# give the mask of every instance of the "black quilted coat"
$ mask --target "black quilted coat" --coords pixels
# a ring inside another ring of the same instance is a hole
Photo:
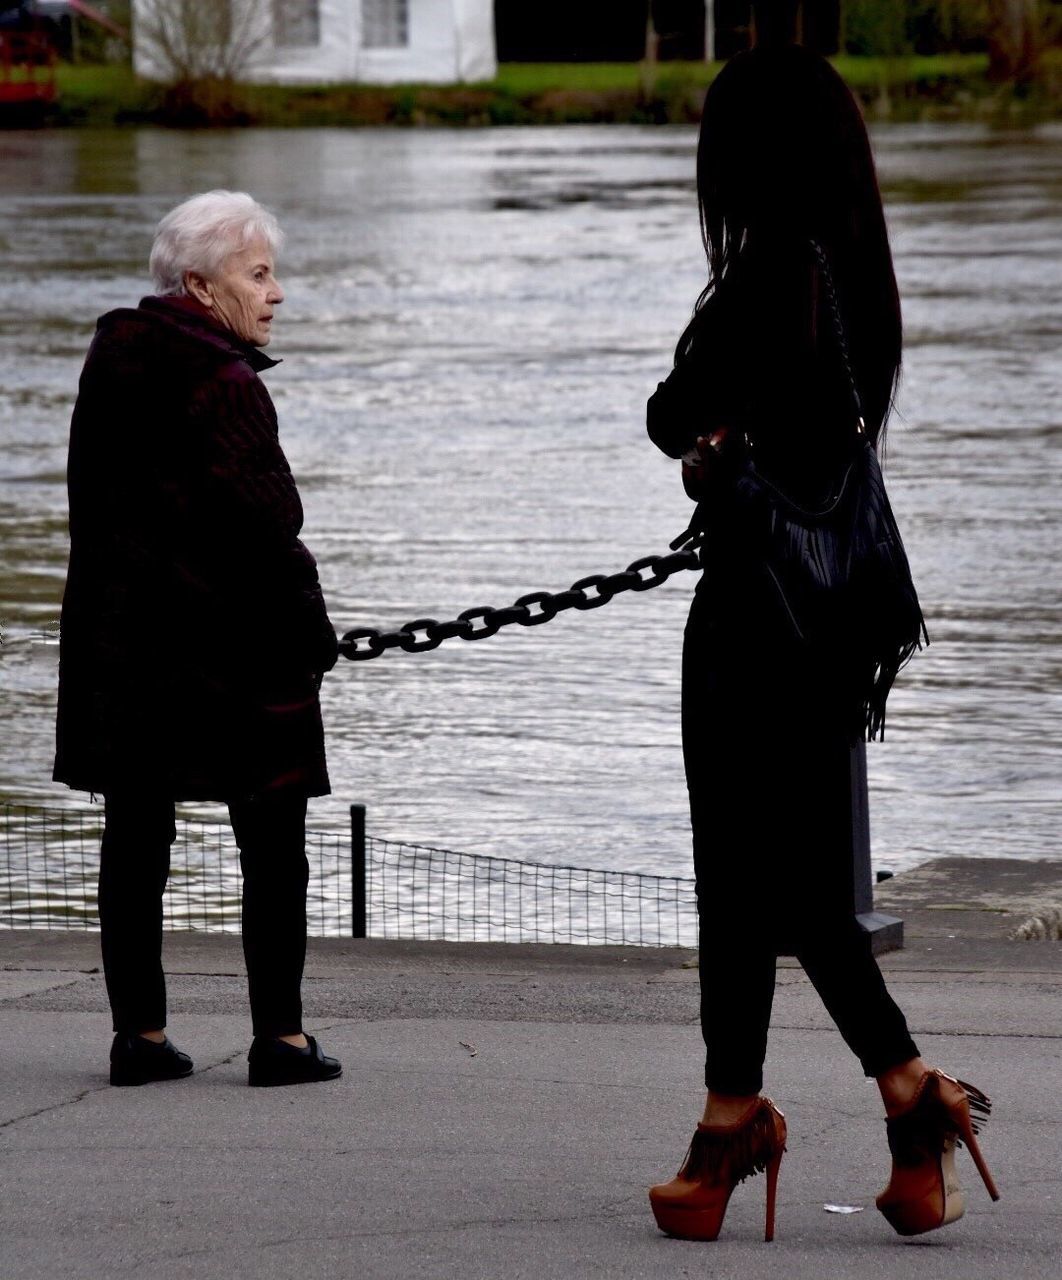
[[[303,519],[301,501],[279,441],[274,407],[258,373],[276,363],[220,326],[192,299],[152,297],[101,317],[82,374],[71,427],[68,469],[71,549],[61,620],[57,750],[52,778],[77,789],[103,793],[116,787],[155,787],[179,799],[235,799],[285,788],[310,796],[330,793],[318,694],[321,675],[337,662],[337,639],[327,614],[314,559],[298,537]]]

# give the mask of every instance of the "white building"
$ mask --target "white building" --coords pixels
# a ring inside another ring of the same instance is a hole
[[[446,83],[492,79],[497,67],[492,0],[198,0],[208,14],[207,26],[228,32],[232,43],[242,39],[250,51],[233,67],[239,80],[295,84],[355,82],[382,84],[414,82]],[[173,70],[158,38],[161,23],[173,23],[195,6],[167,0],[133,0],[134,65],[136,73],[150,79],[171,80]]]

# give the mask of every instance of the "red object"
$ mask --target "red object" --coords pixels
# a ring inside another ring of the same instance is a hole
[[[54,102],[56,95],[55,70],[56,57],[53,45],[43,32],[0,32],[0,106],[11,105],[44,104]]]

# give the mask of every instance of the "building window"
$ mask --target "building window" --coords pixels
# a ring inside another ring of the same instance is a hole
[[[366,48],[404,47],[409,45],[409,0],[363,0],[362,15],[362,45]]]
[[[273,0],[273,20],[274,42],[277,47],[299,47],[318,46],[320,42],[320,0]]]

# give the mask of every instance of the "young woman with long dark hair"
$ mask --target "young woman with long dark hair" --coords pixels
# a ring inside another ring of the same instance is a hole
[[[997,1193],[977,1148],[972,1112],[987,1115],[985,1095],[924,1063],[851,908],[851,758],[859,738],[861,672],[841,647],[796,644],[782,602],[743,537],[727,458],[739,440],[753,450],[757,467],[796,501],[813,505],[828,500],[853,453],[853,383],[862,402],[867,435],[880,451],[901,361],[901,310],[868,135],[854,99],[827,61],[795,45],[757,47],[728,62],[706,95],[697,162],[697,186],[710,280],[676,349],[674,369],[648,403],[648,433],[664,454],[683,461],[687,492],[700,499],[696,521],[704,566],[685,633],[682,701],[684,758],[690,799],[700,924],[701,1017],[706,1047],[707,1103],[679,1175],[649,1193],[659,1227],[685,1239],[716,1239],[733,1186],[754,1172],[767,1171],[767,1239],[773,1234],[775,1184],[786,1140],[785,1118],[760,1091],[778,953],[795,953],[867,1075],[876,1079],[884,1102],[894,1165],[877,1205],[901,1235],[931,1230],[961,1216],[962,1201],[951,1163],[957,1140],[967,1142],[993,1199]]]

